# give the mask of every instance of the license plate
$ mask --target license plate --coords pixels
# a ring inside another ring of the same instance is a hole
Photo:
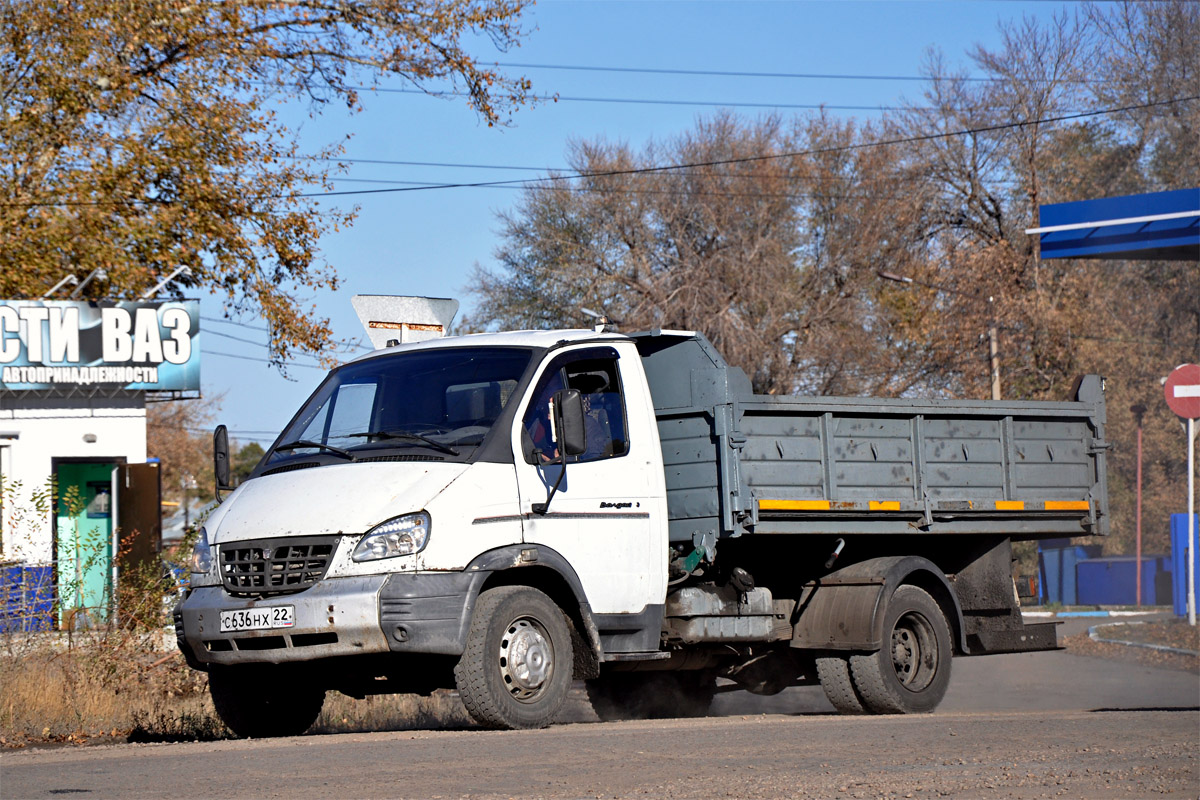
[[[295,622],[295,610],[293,605],[281,606],[263,607],[225,611],[220,612],[219,629],[221,633],[238,632],[242,631],[284,628],[292,627]]]

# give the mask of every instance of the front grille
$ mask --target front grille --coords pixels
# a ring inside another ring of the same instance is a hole
[[[299,463],[289,464],[267,470],[262,473],[263,476],[271,475],[298,470],[316,467],[320,466],[320,462],[303,462]]]
[[[445,461],[444,457],[431,455],[417,454],[405,454],[403,455],[391,455],[360,457],[356,461],[363,462],[413,462],[420,461],[424,462],[435,461]]]
[[[228,543],[220,546],[220,567],[224,587],[231,594],[243,596],[260,596],[286,594],[300,591],[318,582],[325,574],[339,537],[335,536],[285,538]]]

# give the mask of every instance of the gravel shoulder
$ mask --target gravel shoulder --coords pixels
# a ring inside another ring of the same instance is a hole
[[[583,798],[925,798],[962,797],[998,799],[1196,797],[1200,790],[1197,730],[1200,715],[1195,710],[1031,713],[941,713],[930,716],[842,717],[831,715],[746,715],[707,719],[564,725],[536,732],[426,731],[303,737],[279,740],[104,747],[4,754],[4,797],[47,798],[70,793],[88,797],[153,797],[195,795],[222,797],[286,797]]]

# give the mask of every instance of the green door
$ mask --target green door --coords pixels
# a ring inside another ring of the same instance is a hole
[[[111,491],[111,478],[114,465],[110,463],[64,463],[57,467],[58,496],[57,521],[58,592],[61,626],[77,629],[91,626],[105,621],[111,604],[113,556],[112,548],[113,510]]]

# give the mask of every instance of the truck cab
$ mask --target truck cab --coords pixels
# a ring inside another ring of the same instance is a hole
[[[481,335],[394,346],[334,369],[286,427],[246,482],[234,490],[205,522],[193,564],[192,589],[175,614],[181,647],[193,665],[210,671],[219,711],[251,734],[259,714],[236,710],[255,703],[238,690],[255,671],[287,676],[292,696],[323,684],[353,693],[390,686],[429,688],[448,683],[445,664],[466,651],[477,600],[492,589],[522,587],[566,609],[572,633],[564,633],[562,620],[525,620],[522,656],[499,679],[523,687],[517,713],[540,707],[529,696],[564,692],[573,672],[572,644],[584,663],[657,651],[666,589],[666,501],[660,450],[651,397],[633,340],[586,330]],[[559,453],[555,397],[576,396],[587,440],[582,453]],[[545,724],[545,709],[535,717],[517,715],[516,725]],[[490,724],[513,725],[502,709],[491,713]]]

